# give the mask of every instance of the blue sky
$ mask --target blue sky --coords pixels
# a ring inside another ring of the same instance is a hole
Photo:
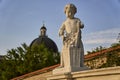
[[[69,3],[73,3],[77,8],[77,12],[75,16],[76,17],[80,18],[82,22],[83,22],[85,26],[83,30],[82,31],[82,38],[85,50],[86,51],[90,51],[95,48],[99,46],[108,47],[113,43],[117,42],[116,39],[118,35],[119,32],[120,34],[120,0],[0,0],[0,55],[6,54],[6,52],[8,49],[15,48],[19,46],[21,46],[21,44],[25,42],[26,43],[29,45],[33,40],[39,36],[40,32],[39,30],[42,25],[43,25],[43,20],[47,29],[47,34],[49,37],[50,38],[55,41],[59,49],[59,51],[61,51],[62,43],[61,39],[58,35],[58,31],[62,23],[65,19],[66,17],[63,10],[64,10],[64,6]]]

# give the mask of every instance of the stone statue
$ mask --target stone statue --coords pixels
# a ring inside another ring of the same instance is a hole
[[[74,17],[74,16],[77,11],[76,7],[72,4],[68,4],[67,6],[66,4],[64,11],[66,15],[67,18],[63,23],[59,31],[59,36],[61,36],[63,41],[64,46],[71,47],[69,46],[82,47],[81,44],[82,44],[81,39],[81,30],[84,26],[80,20],[80,19]]]
[[[63,45],[61,53],[61,60],[60,67],[58,67],[62,69],[60,70],[61,69],[56,70],[56,72],[55,71],[54,69],[54,73],[64,70],[62,71],[65,72],[70,72],[74,71],[81,70],[84,68],[84,50],[83,45],[81,39],[81,29],[85,27],[84,26],[82,23],[79,18],[74,17],[74,16],[77,11],[77,7],[76,9],[75,5],[71,4],[67,4],[64,9],[64,11],[66,15],[67,19],[63,22],[61,28],[60,26],[59,35],[60,36],[62,37]]]

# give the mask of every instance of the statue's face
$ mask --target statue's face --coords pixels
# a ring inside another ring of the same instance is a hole
[[[74,18],[74,12],[73,11],[69,6],[66,10],[66,17],[68,18],[72,18],[70,19]]]

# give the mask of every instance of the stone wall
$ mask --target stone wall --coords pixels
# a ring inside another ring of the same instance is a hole
[[[41,74],[37,74],[33,76],[27,77],[22,79],[18,78],[20,79],[16,78],[18,79],[11,79],[14,80],[120,80],[120,66],[118,67],[113,67],[98,69],[90,70],[80,71],[74,72],[63,74],[58,74],[52,75],[52,71],[47,71]]]
[[[47,78],[47,80],[120,80],[120,67],[111,67],[107,68],[97,69],[91,70],[81,71],[73,72],[65,74],[60,74],[52,75]]]
[[[110,53],[118,55],[119,58],[120,56],[120,46],[116,46],[118,47],[113,47],[103,50],[102,50],[98,52],[86,55],[85,56],[85,61],[84,62],[86,66],[92,69],[100,68],[103,64],[107,63],[108,58],[107,55],[108,54]],[[113,65],[115,66],[117,64],[114,63]],[[111,56],[111,58],[112,58],[112,57]]]
[[[96,56],[95,58],[87,60],[85,60],[84,64],[91,69],[95,69],[100,67],[101,66],[105,63],[106,63],[107,59],[105,55],[99,55],[101,56]]]

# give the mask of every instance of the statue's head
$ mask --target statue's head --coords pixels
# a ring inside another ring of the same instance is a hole
[[[70,13],[75,14],[77,11],[77,9],[75,5],[73,4],[67,4],[64,9],[64,13],[67,14],[68,12],[72,12]]]

